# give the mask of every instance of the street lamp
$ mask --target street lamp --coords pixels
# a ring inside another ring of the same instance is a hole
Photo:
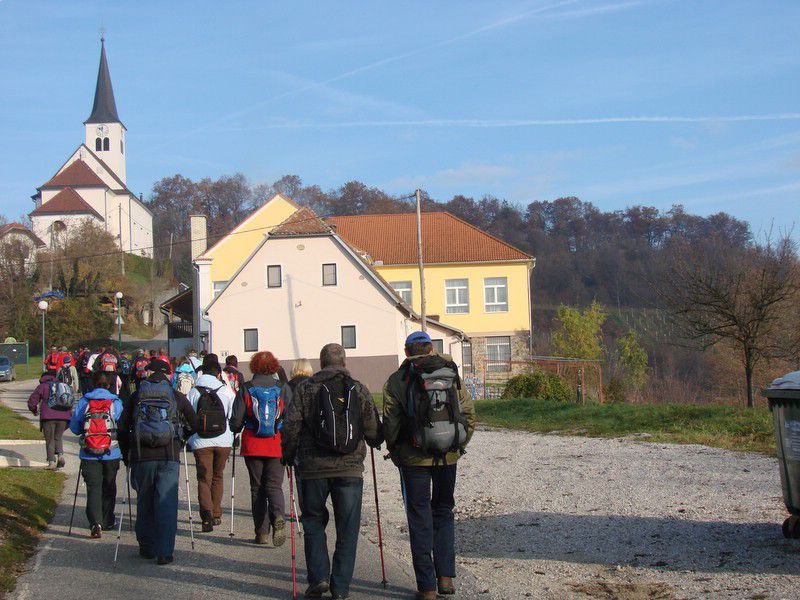
[[[49,305],[47,301],[41,300],[38,304],[38,308],[41,312],[42,320],[42,358],[44,362],[46,354],[45,335],[45,316]]]
[[[117,301],[117,313],[118,335],[118,351],[121,352],[122,334],[122,324],[121,305],[121,301],[123,297],[123,293],[119,291],[114,295]]]

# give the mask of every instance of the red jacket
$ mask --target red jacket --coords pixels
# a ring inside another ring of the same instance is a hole
[[[257,437],[252,430],[246,427],[242,430],[240,455],[246,457],[268,457],[279,458],[282,456],[280,431],[272,438]],[[246,421],[254,419],[253,406],[252,398],[245,387],[241,392],[241,398],[243,399],[245,406]],[[264,375],[255,375],[253,382],[257,385],[275,385],[271,382],[265,383],[258,381]],[[279,401],[279,409],[282,414],[284,408],[283,403],[283,397]]]
[[[48,354],[45,360],[46,369],[56,372],[63,366],[63,357],[62,352],[56,351]]]

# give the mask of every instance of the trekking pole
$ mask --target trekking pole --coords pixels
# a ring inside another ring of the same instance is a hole
[[[183,449],[184,457],[185,473],[185,477],[187,493],[187,502],[188,506],[190,529],[191,547],[194,551],[195,545],[193,531],[193,514],[192,510],[190,489],[188,469],[188,459],[187,455],[186,446],[184,445]]]
[[[74,498],[69,527],[68,536],[71,536],[76,505],[78,489],[79,488],[81,472],[82,462],[79,466],[76,483]]]
[[[116,566],[121,537],[122,525],[124,520],[125,502],[123,497],[121,511],[119,520],[118,527],[115,550],[113,562]],[[129,470],[126,466],[126,478],[128,493],[128,504],[130,507],[130,497],[129,474]]]
[[[299,485],[295,468],[291,467],[293,473],[294,479],[295,484],[297,489],[293,499],[293,506],[295,517],[295,521],[297,525],[298,529],[298,534],[302,536],[303,534],[301,521],[300,523],[299,518],[299,513],[297,504],[298,502],[298,497],[300,493]]]
[[[230,530],[229,537],[234,537],[234,513],[235,491],[235,481],[236,447],[236,437],[234,434],[234,439],[232,445],[232,464],[231,487],[231,507]]]
[[[292,587],[292,596],[293,600],[296,600],[297,596],[296,560],[295,543],[295,533],[294,524],[296,516],[294,505],[294,494],[292,472],[291,467],[287,467],[287,471],[289,483],[290,503],[290,510],[291,552]]]
[[[385,590],[387,587],[387,583],[384,558],[384,554],[382,536],[382,530],[380,516],[379,500],[377,482],[375,462],[375,453],[374,448],[370,447],[371,455],[371,461],[374,489],[374,494],[376,511],[379,549],[381,565],[382,584]]]

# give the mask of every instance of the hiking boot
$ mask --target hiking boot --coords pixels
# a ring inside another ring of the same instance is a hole
[[[65,467],[65,460],[63,454],[59,454],[57,455],[57,459],[56,468],[59,469]]]
[[[437,600],[437,591],[418,591],[415,595],[415,600]]]
[[[213,525],[211,521],[202,521],[202,532],[206,533],[211,532],[214,530]]]
[[[437,580],[438,593],[441,595],[452,595],[456,593],[456,592],[452,577],[439,577]]]
[[[58,467],[56,467],[57,464],[55,460],[52,460],[47,462],[47,467],[46,465],[45,469],[50,470],[54,470]]]
[[[329,589],[329,583],[326,581],[320,581],[310,585],[306,590],[304,594],[304,598],[321,598]]]
[[[269,542],[269,534],[267,533],[258,533],[255,537],[254,542],[255,544],[262,545],[267,545]]]
[[[200,511],[200,515],[202,524],[202,532],[206,533],[213,532],[213,528],[212,517],[210,511]]]
[[[171,556],[161,556],[157,557],[156,564],[159,565],[166,565],[171,564],[174,560],[173,556],[169,555]]]
[[[275,547],[280,547],[286,542],[286,536],[285,521],[276,521],[273,525],[273,531],[272,542]]]
[[[90,537],[94,539],[101,538],[102,532],[102,528],[100,524],[95,524],[91,526],[90,531]]]
[[[213,526],[217,526],[221,525],[221,517],[214,517],[212,521],[213,525]]]

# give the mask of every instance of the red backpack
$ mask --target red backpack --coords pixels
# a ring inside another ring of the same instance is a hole
[[[86,453],[95,456],[102,456],[110,453],[117,445],[117,429],[116,422],[113,416],[113,399],[89,399],[84,416],[84,432],[81,438],[82,447]]]
[[[150,361],[146,358],[140,358],[135,361],[134,367],[134,371],[136,379],[139,380],[145,379],[146,375],[146,369]]]
[[[118,359],[113,353],[107,353],[102,356],[101,361],[102,372],[117,372]]]

